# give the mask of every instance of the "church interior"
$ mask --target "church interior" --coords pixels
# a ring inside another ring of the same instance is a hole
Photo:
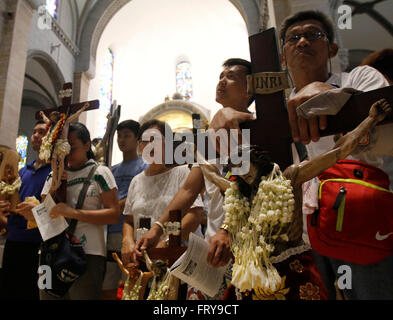
[[[302,10],[318,10],[330,17],[334,24],[339,53],[331,60],[331,72],[349,72],[359,65],[372,52],[393,47],[393,0],[376,1],[366,0],[351,1],[341,0],[62,0],[0,0],[0,145],[16,150],[20,154],[19,170],[36,158],[30,139],[36,120],[36,112],[61,106],[63,100],[61,94],[64,83],[72,83],[72,103],[99,100],[99,109],[81,113],[78,121],[86,125],[93,140],[103,138],[107,130],[108,116],[114,108],[121,106],[119,122],[131,119],[142,124],[153,119],[165,121],[174,132],[192,132],[196,125],[194,119],[199,119],[198,128],[206,129],[221,106],[216,100],[216,88],[224,61],[230,58],[239,58],[251,61],[249,37],[271,28],[277,31],[286,17]],[[120,163],[123,155],[116,143],[118,133],[114,132],[110,163],[114,165]],[[0,257],[4,248],[5,238],[0,237]],[[343,8],[352,12],[344,22]],[[254,102],[249,111],[256,111]]]
[[[215,101],[215,88],[222,62],[231,57],[250,59],[248,37],[270,27],[278,28],[284,17],[297,11],[313,8],[321,10],[338,22],[340,15],[337,10],[344,1],[334,0],[219,0],[214,1],[148,0],[87,1],[83,0],[20,0],[14,1],[2,1],[0,23],[2,87],[0,91],[0,143],[12,147],[17,144],[25,163],[31,161],[32,153],[28,140],[33,124],[31,120],[36,111],[60,105],[58,94],[64,82],[73,82],[73,102],[100,99],[100,109],[81,115],[79,120],[87,125],[94,139],[105,135],[106,117],[113,102],[122,107],[120,121],[127,119],[148,120],[153,116],[166,120],[174,126],[192,128],[191,113],[198,113],[207,124],[221,106]],[[337,29],[337,41],[340,47],[338,56],[333,60],[333,70],[350,70],[360,64],[361,60],[371,52],[385,48],[392,40],[392,28],[365,13],[360,12],[352,17],[352,29]],[[387,21],[393,21],[392,1],[380,1],[372,8]],[[113,163],[119,163],[121,156],[115,144],[113,152]]]

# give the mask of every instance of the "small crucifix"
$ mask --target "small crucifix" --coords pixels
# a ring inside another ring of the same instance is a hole
[[[153,260],[161,259],[161,260],[165,261],[168,267],[172,266],[173,263],[187,250],[187,246],[181,246],[181,210],[174,210],[169,213],[170,215],[169,220],[166,224],[166,233],[169,234],[169,242],[167,248],[151,248],[147,250],[148,256]]]
[[[70,147],[67,140],[68,134],[69,124],[73,121],[78,118],[81,112],[100,108],[99,107],[99,100],[71,104],[72,94],[72,83],[65,83],[61,91],[59,96],[62,100],[62,105],[57,108],[47,109],[36,112],[36,119],[43,119],[47,125],[47,134],[43,137],[39,155],[42,160],[51,161],[52,171],[53,171],[51,193],[55,195],[56,200],[59,202],[66,202],[66,181],[62,180],[64,168],[64,163],[66,155],[70,152]]]
[[[251,129],[251,144],[261,146],[270,153],[271,159],[279,165],[282,171],[293,163],[291,146],[292,140],[284,92],[288,85],[286,74],[282,72],[275,29],[271,28],[267,30],[249,37],[251,61],[253,74],[248,77],[248,92],[255,95],[257,120],[248,122],[242,125],[241,129]],[[393,86],[354,94],[336,115],[327,116],[327,129],[320,132],[321,136],[344,133],[354,129],[368,116],[370,105],[384,97],[391,105],[393,101]],[[389,114],[381,124],[393,122],[393,114]]]

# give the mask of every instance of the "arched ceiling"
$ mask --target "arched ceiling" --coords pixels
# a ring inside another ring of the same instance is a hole
[[[76,72],[87,72],[92,79],[95,75],[95,66],[96,52],[99,40],[106,26],[112,18],[121,8],[132,0],[118,0],[114,1],[110,0],[93,0],[91,1],[83,0],[76,4],[79,16],[77,43],[81,53],[78,57],[76,63]],[[259,10],[259,0],[228,0],[237,8],[245,21],[250,35],[258,32]],[[76,0],[71,0],[75,2]]]

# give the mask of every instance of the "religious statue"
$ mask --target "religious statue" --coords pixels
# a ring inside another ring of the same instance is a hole
[[[116,107],[115,102],[111,108],[110,112],[107,116],[107,121],[106,130],[103,138],[97,138],[93,139],[94,144],[93,152],[96,160],[99,164],[104,165],[110,167],[111,165],[111,153],[113,141],[113,137],[120,117],[120,106]]]
[[[69,126],[71,122],[78,118],[80,114],[90,106],[90,103],[85,103],[85,105],[75,113],[67,117],[66,113],[60,113],[56,111],[51,112],[48,118],[43,111],[39,112],[47,127],[47,131],[45,135],[42,139],[42,143],[40,149],[39,158],[47,162],[51,161],[52,171],[53,171],[52,184],[50,192],[53,193],[59,188],[64,171],[64,162],[65,158],[70,152],[71,148],[68,142],[68,136]]]
[[[18,174],[18,163],[20,159],[20,155],[17,151],[5,146],[0,145],[0,200],[7,201],[11,202],[10,210],[11,212],[16,209],[16,206],[20,201],[19,193],[18,192],[21,186],[21,179]]]
[[[125,268],[122,262],[119,258],[116,253],[113,253],[113,257],[118,264],[123,273],[125,273],[127,277],[124,287],[121,300],[143,300],[149,279],[153,278],[150,290],[146,300],[176,300],[178,295],[179,279],[178,279],[170,274],[167,264],[161,260],[151,260],[146,251],[143,252],[148,272],[143,272],[135,267],[133,266]]]
[[[207,179],[218,186],[225,195],[224,207],[225,213],[224,227],[228,230],[231,238],[231,250],[235,257],[232,276],[232,284],[242,292],[249,292],[254,290],[255,294],[269,294],[284,290],[285,277],[281,278],[272,262],[278,256],[288,250],[302,245],[303,216],[302,211],[302,184],[317,176],[340,160],[344,159],[355,150],[362,138],[391,112],[391,107],[384,98],[371,105],[368,117],[352,131],[339,138],[332,150],[312,160],[292,165],[282,173],[277,164],[271,162],[264,151],[255,146],[240,147],[240,152],[248,152],[250,156],[250,171],[244,175],[232,177],[231,182],[221,176],[215,167],[198,157],[201,169]]]

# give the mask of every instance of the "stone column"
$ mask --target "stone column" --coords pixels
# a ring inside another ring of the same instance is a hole
[[[88,93],[90,82],[90,78],[87,72],[75,72],[74,74],[73,91],[73,98],[74,102],[87,101],[88,99]],[[78,121],[83,123],[86,124],[87,116],[87,115],[84,111],[80,116]]]
[[[23,89],[30,27],[33,14],[33,8],[24,0],[8,0],[0,2],[0,64],[0,143],[15,149],[15,140],[17,135],[19,118]]]

